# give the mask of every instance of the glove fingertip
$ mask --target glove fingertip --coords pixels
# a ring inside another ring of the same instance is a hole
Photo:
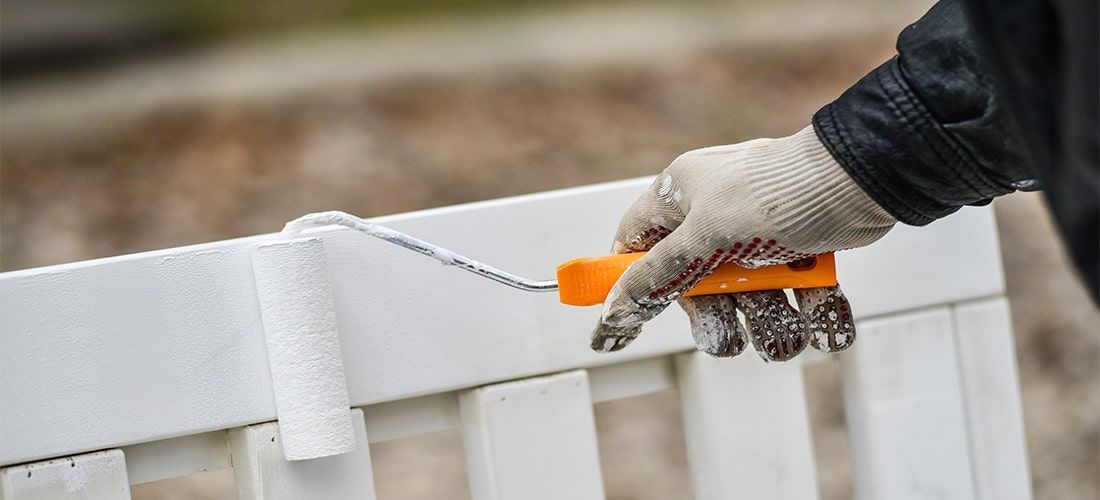
[[[714,357],[732,357],[741,353],[746,345],[744,329],[737,318],[735,302],[732,296],[721,295],[685,297],[678,301],[688,318],[697,349]]]
[[[590,346],[592,350],[602,353],[608,353],[617,351],[623,349],[628,345],[640,334],[641,326],[617,327],[600,322],[592,333]]]
[[[796,310],[790,306],[784,293],[780,289],[770,291],[740,293],[738,299],[739,305],[745,313],[747,330],[755,348],[765,361],[785,361],[795,358],[806,346],[807,342],[803,320]]]
[[[817,350],[827,353],[843,351],[853,345],[856,338],[856,331],[850,305],[846,297],[838,286],[794,290],[799,306],[800,314],[804,317],[811,344]]]

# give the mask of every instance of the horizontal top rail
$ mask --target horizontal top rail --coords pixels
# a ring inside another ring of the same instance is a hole
[[[275,409],[250,258],[254,245],[279,238],[273,234],[0,274],[0,465],[200,433],[275,419]],[[351,405],[358,406],[447,391],[526,376],[664,355],[693,348],[685,320],[679,311],[661,315],[629,349],[609,355],[590,352],[587,339],[597,311],[563,306],[552,295],[517,292],[349,230],[325,229],[314,233],[324,239]],[[620,214],[652,179],[644,178],[372,219],[400,230],[524,275],[550,277],[556,265],[573,257],[604,254]],[[859,318],[1003,294],[1003,282],[992,210],[971,207],[925,228],[899,226],[876,245],[838,254],[839,277]]]

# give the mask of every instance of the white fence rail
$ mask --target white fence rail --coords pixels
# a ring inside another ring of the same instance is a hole
[[[335,303],[346,379],[359,445],[353,453],[303,462],[285,462],[276,437],[276,414],[250,257],[255,245],[278,237],[268,235],[0,274],[0,474],[0,497],[6,500],[33,498],[129,498],[129,485],[233,466],[240,498],[374,498],[368,444],[450,428],[463,429],[473,498],[603,498],[591,404],[671,388],[680,391],[693,484],[698,498],[815,498],[817,491],[801,374],[803,364],[836,358],[842,364],[857,495],[861,498],[970,498],[996,500],[1030,497],[1016,370],[994,223],[989,208],[969,208],[926,228],[899,227],[874,246],[838,254],[839,274],[859,322],[860,338],[852,351],[833,358],[808,355],[788,364],[764,364],[750,353],[725,361],[695,353],[683,316],[671,310],[653,322],[629,349],[606,356],[589,351],[587,339],[596,311],[561,306],[552,295],[522,294],[344,229],[322,232]],[[619,214],[650,180],[639,179],[375,219],[395,228],[524,275],[549,277],[556,264],[574,256],[603,254]]]

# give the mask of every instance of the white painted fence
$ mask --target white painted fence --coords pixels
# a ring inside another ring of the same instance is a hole
[[[841,362],[857,497],[865,499],[938,498],[1000,500],[1030,497],[1014,351],[991,209],[968,208],[926,228],[898,227],[872,247],[837,254],[840,277],[859,321],[860,337],[852,351],[834,357],[806,354],[790,363],[764,364],[751,352],[724,361],[695,353],[683,314],[669,309],[627,350],[608,355],[590,352],[587,338],[597,310],[562,307],[551,293],[525,295],[348,230],[322,232],[335,299],[342,354],[358,445],[353,453],[303,462],[285,462],[278,442],[275,407],[250,259],[251,248],[278,236],[268,235],[0,274],[0,484],[1,498],[129,498],[129,485],[232,466],[241,498],[374,498],[369,444],[450,428],[462,428],[473,498],[576,499],[604,497],[591,404],[671,388],[679,390],[694,489],[698,498],[803,499],[818,497],[801,370],[809,362]],[[650,180],[640,179],[380,218],[379,222],[521,274],[550,277],[556,264],[576,256],[603,254],[620,213]]]

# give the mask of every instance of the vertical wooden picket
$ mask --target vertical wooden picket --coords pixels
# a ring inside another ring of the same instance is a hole
[[[474,500],[491,499],[600,499],[604,498],[591,396],[586,371],[580,370],[550,376],[497,384],[467,391],[460,395],[459,402],[471,492]]]
[[[753,352],[747,352],[734,359],[717,359],[699,352],[678,355],[676,360],[687,450],[696,499],[810,499],[818,497],[811,439],[803,387],[802,368],[798,360],[785,363],[765,363]]]
[[[0,500],[36,500],[47,499],[70,500],[130,500],[130,490],[124,455],[119,448],[8,467],[0,469]]]
[[[973,461],[978,497],[983,500],[1026,500],[1032,498],[1023,425],[1022,408],[1007,299],[998,298],[989,300],[955,306],[954,310],[958,351],[970,433],[970,448]]]
[[[974,499],[974,487],[962,387],[950,310],[944,308],[864,322],[859,325],[860,337],[851,350],[841,354],[845,398],[852,454],[856,498],[901,500],[915,498]]]
[[[362,411],[357,409],[350,412],[357,443],[355,450],[341,455],[302,461],[287,461],[282,450],[277,423],[271,422],[230,430],[229,435],[231,456],[240,500],[265,500],[315,498],[334,499],[375,499],[369,448]]]

